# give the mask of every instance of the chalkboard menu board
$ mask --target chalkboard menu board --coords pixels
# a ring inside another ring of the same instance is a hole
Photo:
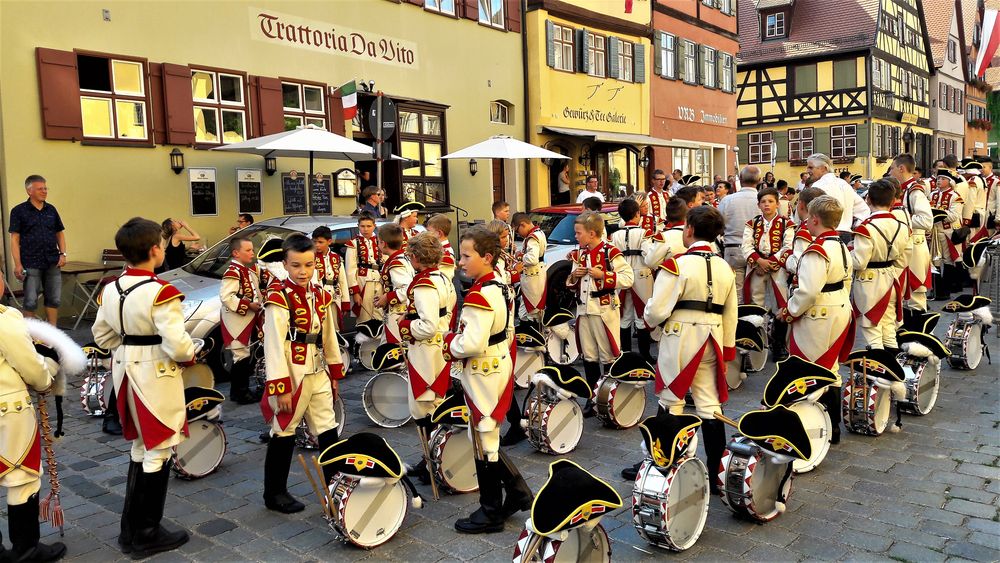
[[[307,201],[307,195],[305,185],[305,179],[304,175],[300,174],[294,179],[286,173],[281,175],[281,182],[283,209],[283,215],[305,214],[308,212]]]
[[[217,197],[216,170],[213,168],[189,168],[189,178],[191,198],[191,212],[193,216],[218,215]]]
[[[332,214],[331,190],[332,186],[331,176],[325,175],[319,178],[315,177],[311,178],[310,199],[310,215],[328,215]]]
[[[262,177],[261,170],[257,169],[237,169],[237,181],[238,213],[258,214],[262,213]]]

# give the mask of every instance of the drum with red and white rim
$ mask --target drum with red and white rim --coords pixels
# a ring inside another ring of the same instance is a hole
[[[443,490],[449,493],[458,494],[473,492],[478,490],[478,482],[476,473],[475,458],[473,454],[473,444],[467,428],[447,425],[442,425],[435,429],[430,438],[431,466],[432,473]]]
[[[616,429],[626,429],[634,427],[641,419],[646,405],[646,383],[636,383],[614,379],[610,377],[603,377],[599,382],[596,397],[596,416],[606,427]]]
[[[781,460],[771,455],[746,437],[740,436],[732,439],[724,452],[718,476],[723,503],[727,506],[739,517],[758,522],[767,522],[774,519],[785,510],[785,503],[791,491],[791,459]]]
[[[515,547],[513,563],[528,563],[532,562],[543,563],[611,563],[611,544],[606,531],[599,523],[592,527],[582,526],[562,531],[550,537],[539,537],[528,524],[518,537]],[[534,542],[537,546],[530,555],[526,551]]]
[[[873,436],[880,436],[885,431],[889,424],[892,404],[892,393],[889,386],[866,377],[862,372],[858,371],[851,374],[848,384],[843,387],[842,394],[842,412],[844,425],[850,432]]]
[[[811,447],[811,456],[808,460],[797,459],[793,461],[793,469],[796,474],[808,473],[820,465],[829,451],[830,445],[830,436],[832,432],[832,421],[824,405],[818,402],[806,399],[791,404],[787,407],[799,415],[810,441]]]
[[[295,440],[297,446],[304,449],[314,450],[319,448],[318,438],[312,434],[304,417],[296,429]],[[335,427],[338,431],[338,436],[344,436],[346,426],[345,409],[341,395],[337,393],[333,405],[335,419],[337,423]]]
[[[227,440],[225,432],[221,423],[205,419],[188,422],[189,437],[174,447],[173,462],[172,468],[182,479],[196,479],[207,476],[216,470],[221,464],[227,450]]]
[[[923,358],[906,356],[901,362],[906,374],[906,400],[900,402],[900,407],[906,412],[920,416],[929,414],[934,407],[938,397],[940,385],[940,362],[935,358]]]
[[[331,525],[342,540],[366,549],[374,548],[390,540],[399,530],[408,510],[407,494],[402,481],[371,477],[361,477],[338,473],[332,479],[329,489],[332,500],[332,514]]]
[[[974,370],[980,364],[984,354],[983,337],[983,324],[980,318],[969,312],[963,312],[949,325],[945,342],[950,352],[948,361],[952,368],[963,370]]]
[[[583,412],[575,399],[562,398],[543,385],[536,385],[533,393],[529,396],[521,423],[526,431],[528,440],[538,451],[555,455],[565,454],[573,450],[578,444],[583,432]]]
[[[702,534],[707,518],[709,503],[709,475],[704,463],[698,458],[685,456],[667,468],[660,468],[648,457],[639,469],[632,493],[632,514],[633,524],[640,536],[651,544],[674,551],[683,551],[694,545]]]

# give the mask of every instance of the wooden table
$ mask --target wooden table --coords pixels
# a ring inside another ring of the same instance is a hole
[[[109,273],[122,269],[122,264],[108,264],[92,262],[74,261],[68,261],[61,269],[61,275],[73,278],[73,295],[75,299],[78,291],[86,300],[84,306],[73,326],[73,330],[76,330],[86,314],[92,308],[96,312],[97,308],[96,297],[97,293],[102,287],[100,283],[94,283],[92,288],[80,281],[80,276],[92,274],[99,274],[102,279]]]

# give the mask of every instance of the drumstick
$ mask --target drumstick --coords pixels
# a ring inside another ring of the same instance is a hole
[[[522,556],[521,560],[530,563],[541,542],[542,536],[536,533],[532,534],[533,537],[527,546]]]
[[[440,499],[438,488],[432,465],[431,457],[425,428],[421,426],[417,426],[418,436],[422,447],[423,455],[430,480],[433,495],[435,502]]]
[[[328,513],[332,516],[333,504],[331,495],[329,491],[329,483],[324,483],[322,490],[326,500],[326,505]],[[318,472],[321,477],[324,475],[321,466],[318,461],[317,457],[315,455],[310,457],[314,467]]]
[[[329,515],[329,511],[327,510],[325,497],[321,493],[312,472],[308,466],[302,453],[299,453],[298,458],[310,482],[315,493],[324,507],[324,512]]]
[[[713,414],[715,418],[733,427],[738,429],[738,423],[732,419],[729,418],[721,413],[717,412]]]

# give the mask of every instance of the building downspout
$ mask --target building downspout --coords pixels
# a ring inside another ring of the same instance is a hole
[[[522,65],[523,101],[522,105],[524,118],[524,130],[525,142],[530,142],[530,136],[531,130],[529,121],[529,111],[528,76],[529,78],[527,55],[527,27],[526,0],[520,0],[520,4],[522,24],[521,29]],[[524,211],[528,211],[532,208],[531,201],[531,160],[525,160],[524,172],[525,188],[525,207]]]

